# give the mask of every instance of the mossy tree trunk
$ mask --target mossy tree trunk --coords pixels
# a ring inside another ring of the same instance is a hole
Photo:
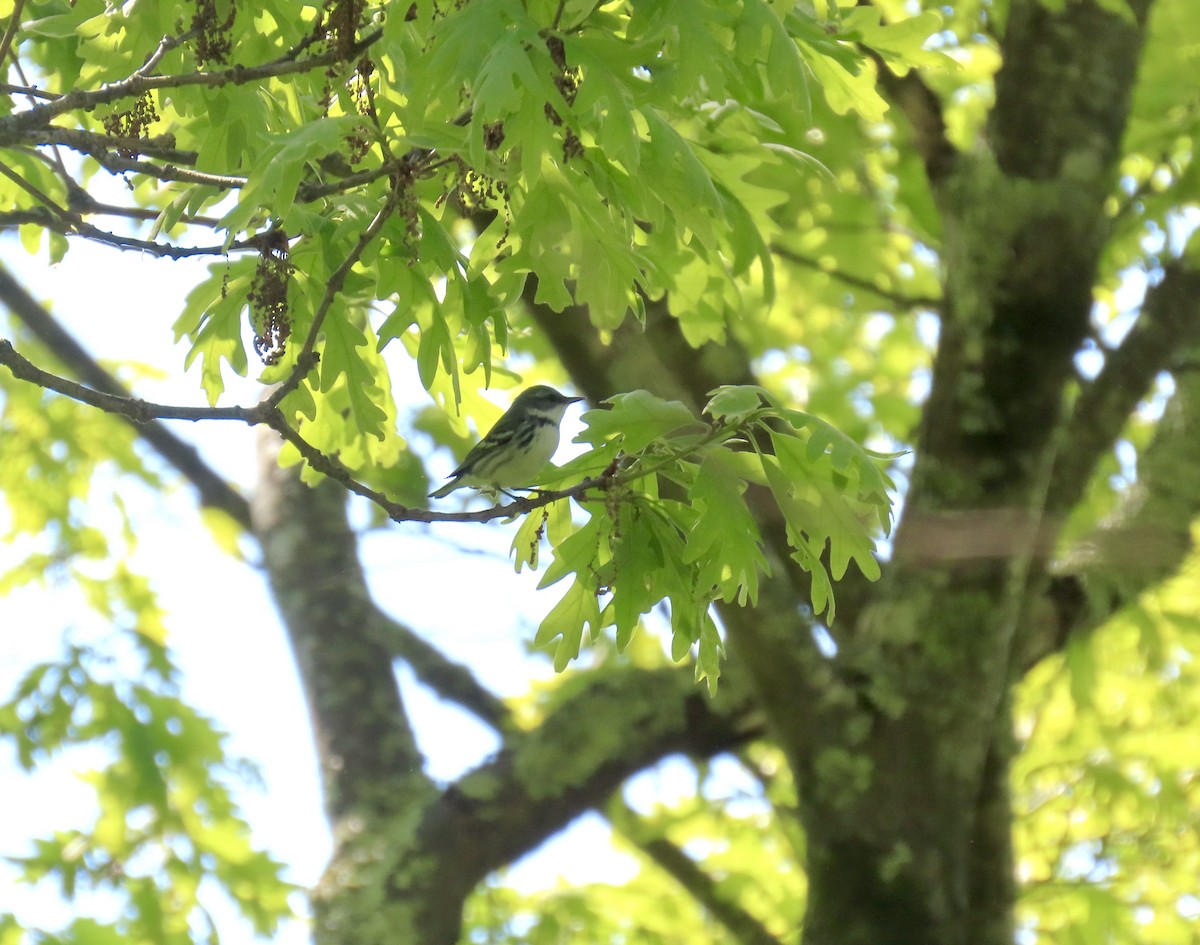
[[[949,143],[937,98],[915,75],[880,82],[907,121],[907,144],[921,155],[942,227],[943,299],[937,353],[892,558],[877,586],[850,576],[840,589],[836,655],[828,658],[815,645],[804,574],[788,565],[782,524],[765,513],[761,524],[775,567],[756,608],[722,611],[731,651],[722,699],[709,703],[683,673],[616,673],[584,688],[533,733],[519,733],[487,693],[472,693],[468,673],[427,653],[409,632],[376,615],[355,625],[380,630],[380,653],[427,660],[426,670],[503,734],[502,754],[442,792],[406,762],[409,735],[383,720],[395,707],[360,698],[361,674],[344,675],[341,695],[321,695],[323,660],[312,660],[297,621],[313,610],[286,604],[305,584],[275,580],[283,611],[293,626],[319,732],[341,730],[321,743],[331,780],[359,778],[376,784],[330,785],[330,814],[341,827],[339,851],[320,892],[318,940],[334,943],[400,940],[449,945],[458,937],[461,904],[477,882],[607,796],[630,773],[675,749],[711,755],[765,734],[783,749],[799,786],[809,891],[803,937],[806,945],[1007,945],[1013,940],[1015,888],[1008,778],[1012,747],[1009,694],[1020,673],[1075,633],[1086,633],[1127,596],[1086,603],[1085,573],[1049,574],[1053,542],[1098,462],[1172,350],[1198,336],[1195,274],[1177,267],[1150,293],[1143,327],[1099,379],[1085,384],[1072,363],[1088,335],[1092,290],[1109,225],[1104,199],[1111,191],[1150,3],[1136,0],[1127,19],[1086,0],[1053,10],[1033,0],[1014,0],[1000,49],[1004,60],[986,140],[969,154]],[[536,305],[531,284],[526,303],[580,390],[595,399],[642,386],[699,407],[714,386],[755,380],[750,358],[735,342],[691,349],[665,303],[649,303],[647,324],[601,341],[583,310],[553,312]],[[380,725],[401,757],[355,768],[342,753],[375,733]],[[292,523],[316,532],[291,539],[303,548],[338,511],[317,508],[299,492],[292,495]],[[1176,523],[1171,548],[1124,589],[1132,594],[1176,565],[1188,543]],[[1188,438],[1166,424],[1145,468],[1153,484],[1154,455],[1178,457]],[[1155,510],[1155,528],[1195,510],[1199,490],[1177,489],[1171,515]],[[746,941],[770,939],[757,922],[728,920]],[[1194,419],[1198,401],[1184,385],[1173,409]],[[295,574],[287,553],[266,558],[274,575]],[[263,493],[289,487],[265,464]],[[1138,509],[1110,531],[1142,527]],[[638,734],[613,744],[601,734],[616,730]],[[394,693],[387,674],[367,688]],[[266,548],[280,525],[261,523]],[[349,601],[364,594],[355,569]]]

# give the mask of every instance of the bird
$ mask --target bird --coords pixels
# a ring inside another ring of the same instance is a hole
[[[461,487],[473,487],[483,492],[503,492],[508,489],[528,487],[553,456],[559,444],[561,421],[568,406],[585,398],[567,396],[546,385],[536,385],[523,390],[492,428],[467,454],[443,486],[429,494],[429,498],[442,498]]]

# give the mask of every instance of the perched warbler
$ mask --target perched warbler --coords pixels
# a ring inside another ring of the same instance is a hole
[[[471,449],[445,485],[430,494],[430,498],[442,498],[457,489],[466,486],[493,492],[532,485],[537,475],[550,460],[559,444],[559,426],[567,406],[584,398],[564,396],[549,386],[537,385],[522,391],[506,412],[484,437]]]

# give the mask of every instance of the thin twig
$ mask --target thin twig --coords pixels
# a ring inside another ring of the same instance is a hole
[[[347,276],[363,254],[370,243],[378,234],[395,209],[400,197],[400,187],[397,181],[391,189],[383,205],[359,237],[354,246],[340,265],[329,277],[324,294],[316,310],[307,336],[298,354],[296,363],[289,375],[265,402],[273,408],[278,406],[287,395],[294,391],[319,361],[315,348],[324,320],[345,283]]]
[[[61,97],[60,93],[49,92],[26,85],[18,85],[7,83],[0,83],[0,93],[15,95],[22,95],[31,98],[52,101]]]
[[[312,202],[322,197],[344,192],[364,184],[368,184],[380,179],[400,173],[412,173],[415,164],[408,153],[397,160],[383,162],[379,167],[354,173],[334,181],[302,183],[297,190],[296,197],[297,202],[305,203]]]
[[[174,37],[167,35],[163,36],[158,46],[141,67],[132,74],[135,76],[148,76],[166,54],[198,34],[198,30],[193,29]]]
[[[170,164],[162,165],[109,153],[99,152],[90,152],[90,156],[111,173],[118,174],[127,172],[144,174],[163,182],[170,181],[195,184],[213,187],[220,190],[239,189],[247,185],[248,179],[240,176],[211,174],[187,168],[180,168]]]
[[[93,201],[89,201],[86,208],[79,208],[82,214],[113,216],[142,221],[153,221],[160,217],[162,211],[146,208],[126,207]],[[187,224],[215,228],[219,225],[220,219],[215,217],[199,216],[190,215],[185,213],[180,215],[179,222]]]
[[[477,523],[516,517],[564,499],[573,499],[580,502],[597,498],[622,480],[614,472],[588,478],[566,489],[539,491],[528,497],[515,499],[506,504],[472,512],[437,512],[396,503],[357,480],[348,468],[310,443],[287,422],[281,410],[266,400],[251,407],[197,407],[159,404],[131,397],[103,392],[40,369],[18,353],[8,339],[0,339],[0,362],[16,377],[107,412],[124,417],[139,425],[166,419],[194,421],[217,420],[241,422],[251,426],[267,425],[295,447],[310,466],[355,493],[378,505],[395,521]]]
[[[0,71],[4,71],[3,65],[7,58],[18,29],[20,25],[20,19],[24,4],[24,0],[15,0],[6,30],[0,42]]]
[[[387,164],[396,160],[390,145],[388,134],[380,121],[375,98],[374,90],[368,76],[364,75],[360,67],[358,74],[367,99],[369,116],[377,132],[376,141],[380,148]]]
[[[313,30],[307,34],[294,46],[280,58],[280,61],[294,61],[310,46],[316,43],[323,41],[325,37],[319,28]],[[318,16],[324,15],[319,13]]]
[[[917,296],[909,296],[879,287],[871,280],[834,269],[827,269],[818,261],[804,256],[786,247],[774,243],[769,247],[772,253],[795,264],[820,272],[850,287],[869,292],[900,307],[907,309],[921,308],[934,309],[940,308],[943,300],[937,297]]]
[[[0,173],[7,177],[32,196],[41,204],[48,208],[70,226],[74,226],[77,218],[30,182],[26,181],[24,177],[4,163],[0,161]]]
[[[51,152],[53,159],[51,163],[62,180],[71,181],[70,175],[67,170],[60,151],[57,147],[51,147]],[[25,73],[19,58],[14,57],[13,64],[13,69],[23,86],[31,85]],[[37,105],[33,96],[26,96],[30,99],[31,105]],[[34,149],[32,153],[41,155]]]
[[[566,0],[559,0],[555,13],[552,20],[551,29],[554,30],[559,30],[566,4]]]
[[[196,246],[175,246],[135,237],[116,234],[102,229],[84,220],[77,215],[68,213],[60,219],[49,218],[44,221],[33,221],[48,229],[69,236],[79,236],[103,244],[126,250],[139,250],[155,256],[176,260],[201,256],[223,256],[233,253],[250,251],[259,252],[265,243],[269,243],[270,230],[229,244],[215,244]]]
[[[375,30],[353,45],[344,55],[335,50],[303,60],[277,60],[255,66],[235,66],[221,70],[160,76],[135,74],[93,90],[76,89],[53,101],[0,118],[0,146],[9,146],[20,141],[27,130],[48,124],[54,117],[76,110],[86,110],[124,98],[140,96],[148,91],[195,86],[219,87],[229,85],[243,85],[292,74],[307,72],[355,59],[382,36],[382,30]]]
[[[7,366],[15,378],[30,382],[106,412],[123,416],[139,424],[155,420],[234,420],[254,425],[265,421],[265,417],[256,414],[255,409],[238,406],[226,407],[192,407],[161,404],[98,390],[41,369],[18,353],[7,339],[0,339],[0,364]]]

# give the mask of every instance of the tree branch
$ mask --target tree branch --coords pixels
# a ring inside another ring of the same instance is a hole
[[[53,214],[47,207],[40,205],[18,210],[0,211],[0,227],[15,227],[30,224],[42,227],[53,227]]]
[[[403,505],[362,483],[338,460],[315,447],[287,422],[282,411],[267,400],[254,406],[200,407],[159,404],[131,397],[114,381],[118,393],[94,389],[40,369],[18,353],[7,339],[0,339],[0,361],[16,377],[110,413],[119,415],[142,428],[141,432],[162,453],[155,430],[161,429],[173,440],[173,435],[153,423],[164,419],[193,421],[210,420],[237,421],[251,426],[264,425],[276,431],[282,439],[292,443],[310,466],[351,491],[378,505],[395,521],[476,523],[517,517],[566,498],[581,501],[600,498],[619,481],[614,469],[563,490],[541,490],[526,498],[515,499],[506,504],[472,512],[438,512]],[[7,279],[0,275],[0,299],[7,301]],[[194,450],[178,441],[178,446],[194,455]],[[240,513],[234,516],[244,524],[245,520]]]
[[[415,149],[392,161],[385,161],[375,168],[354,173],[333,181],[312,181],[301,183],[297,190],[296,201],[305,203],[314,201],[322,197],[344,192],[379,179],[400,174],[415,174],[417,170],[416,158],[429,152],[419,149]]]
[[[440,696],[461,706],[499,732],[516,730],[512,714],[505,702],[480,683],[468,667],[452,660],[419,636],[408,626],[391,618],[376,607],[370,622],[370,631],[397,657],[407,663],[419,680]]]
[[[63,231],[68,235],[78,235],[105,244],[124,249],[136,249],[158,256],[176,260],[199,256],[226,255],[233,252],[252,251],[260,251],[263,244],[263,235],[258,235],[236,241],[228,245],[221,244],[202,246],[174,246],[134,237],[115,234],[101,229],[79,218],[77,222],[72,223],[71,229]]]
[[[0,118],[0,147],[7,147],[21,142],[29,129],[47,125],[55,117],[76,110],[87,110],[125,98],[139,96],[149,91],[192,86],[220,87],[226,85],[242,85],[331,66],[356,59],[382,36],[382,29],[377,29],[343,51],[335,47],[322,54],[304,59],[284,58],[254,66],[235,66],[222,70],[171,75],[146,75],[136,72],[128,77],[93,90],[75,89],[54,100]]]
[[[23,176],[0,160],[0,174],[2,174],[31,196],[49,211],[52,216],[48,218],[52,221],[56,218],[69,228],[74,228],[77,217],[62,207],[49,196],[27,180]]]
[[[1200,342],[1200,273],[1177,262],[1167,264],[1162,280],[1149,290],[1136,323],[1119,348],[1107,354],[1101,373],[1084,387],[1077,401],[1056,460],[1047,501],[1048,512],[1063,513],[1079,501],[1096,466],[1115,441],[1159,372],[1169,369],[1172,358]]]
[[[156,137],[137,137],[102,134],[81,129],[65,128],[51,125],[45,128],[34,128],[24,133],[20,139],[23,144],[36,146],[51,145],[61,145],[91,156],[97,152],[118,151],[149,155],[169,162],[191,165],[198,160],[198,152],[181,150],[175,147],[175,136],[170,134]]]
[[[144,222],[152,221],[158,219],[161,215],[159,211],[147,208],[121,206],[94,201],[89,198],[86,203],[86,207],[81,207],[80,212],[89,215],[112,216]],[[215,229],[220,222],[218,218],[192,215],[184,213],[179,215],[179,222]]]
[[[156,48],[141,67],[133,75],[145,76],[152,72],[165,55],[196,35],[198,31],[193,29],[176,36],[164,35]]]
[[[20,19],[24,5],[24,0],[15,0],[4,34],[0,41],[0,71],[6,72],[8,67],[4,65],[8,57],[13,41],[20,26]]]
[[[54,100],[61,97],[58,93],[47,92],[28,85],[17,85],[9,83],[0,83],[0,93],[11,95],[21,95],[32,98],[47,100]]]
[[[761,922],[721,888],[720,884],[680,848],[647,824],[618,794],[614,794],[605,809],[612,826],[683,887],[690,896],[728,930],[740,945],[781,945],[780,941]]]
[[[446,933],[435,941],[456,942],[462,900],[488,873],[531,850],[582,813],[601,805],[626,778],[670,753],[679,752],[708,757],[757,737],[762,731],[748,706],[730,697],[740,687],[723,685],[721,695],[711,700],[696,687],[691,671],[672,667],[654,670],[617,667],[585,681],[532,731],[510,735],[499,754],[452,785],[424,819],[420,846],[427,854],[428,874],[405,867],[393,876],[393,883],[412,885],[406,893],[415,908],[438,910],[439,918],[428,921]]]
[[[947,177],[953,170],[960,153],[949,140],[940,100],[914,69],[903,77],[895,75],[879,55],[871,51],[870,56],[876,64],[880,85],[908,120],[912,133],[913,144],[923,160],[928,178],[933,184]]]
[[[36,209],[0,214],[0,223],[17,224],[31,223],[66,236],[79,236],[120,249],[136,249],[158,257],[177,260],[199,256],[225,256],[233,252],[260,251],[269,238],[270,230],[226,245],[178,246],[112,233],[85,221],[80,214],[65,210],[46,197],[45,213],[39,213]],[[0,161],[0,173],[4,173],[4,166]]]
[[[0,339],[0,363],[6,364],[15,376],[71,396],[86,402],[85,396],[95,396],[112,406],[131,407],[135,415],[141,402],[129,398],[123,385],[95,361],[11,275],[5,267],[0,266],[0,299],[27,328],[71,370],[88,384],[90,388],[42,372],[16,353],[8,341]],[[249,506],[246,499],[200,458],[195,448],[178,437],[153,417],[132,415],[124,409],[107,411],[121,414],[138,426],[139,434],[157,453],[196,488],[203,506],[223,510],[245,528],[250,524]],[[24,378],[18,371],[32,374]],[[58,387],[65,387],[73,393],[68,393]],[[56,386],[42,382],[52,381]]]
[[[158,165],[153,163],[106,152],[93,151],[88,154],[112,174],[129,173],[140,173],[163,182],[169,181],[196,184],[213,187],[220,190],[240,189],[247,184],[248,178],[234,175],[219,175],[166,165]]]
[[[346,493],[327,484],[313,489],[301,482],[295,470],[279,466],[277,439],[259,437],[259,479],[252,506],[254,529],[274,596],[290,637],[310,711],[325,790],[326,808],[340,840],[366,817],[374,823],[410,811],[420,795],[433,794],[392,667],[390,655],[382,642],[367,630],[376,614],[357,553],[356,537],[346,521]]]
[[[1017,655],[1016,665],[1022,672],[1031,668],[1043,658],[1062,649],[1069,640],[1092,632],[1149,588],[1174,575],[1194,548],[1190,527],[1200,513],[1200,411],[1200,370],[1193,367],[1175,373],[1176,389],[1159,422],[1154,437],[1139,457],[1139,477],[1121,509],[1074,546],[1060,563],[1047,591],[1047,606],[1032,620]],[[1192,350],[1200,357],[1200,344]]]
[[[954,168],[959,152],[949,140],[941,101],[933,90],[921,79],[916,70],[911,70],[904,76],[896,75],[881,55],[868,47],[861,47],[863,52],[874,62],[879,83],[889,97],[906,117],[911,128],[915,147],[923,160],[929,180],[935,182],[947,176]],[[873,6],[872,0],[858,0],[858,6]]]
[[[360,235],[355,244],[340,265],[330,276],[323,296],[314,313],[312,324],[297,356],[296,363],[289,375],[277,388],[265,402],[272,407],[277,407],[288,394],[295,390],[317,363],[315,348],[324,320],[344,286],[346,278],[372,241],[379,233],[396,208],[401,196],[400,182],[395,180],[383,205]]]
[[[939,297],[907,296],[902,293],[888,291],[876,285],[872,280],[834,269],[828,269],[819,262],[804,256],[776,243],[772,243],[769,249],[772,253],[790,262],[824,274],[852,288],[865,291],[905,310],[920,309],[939,309],[943,300]]]
[[[138,425],[158,420],[238,420],[252,425],[267,421],[255,408],[233,407],[191,407],[158,404],[132,397],[123,391],[119,394],[94,389],[41,369],[15,351],[10,341],[0,338],[0,364],[7,366],[15,378],[32,383],[108,413],[119,415]]]

